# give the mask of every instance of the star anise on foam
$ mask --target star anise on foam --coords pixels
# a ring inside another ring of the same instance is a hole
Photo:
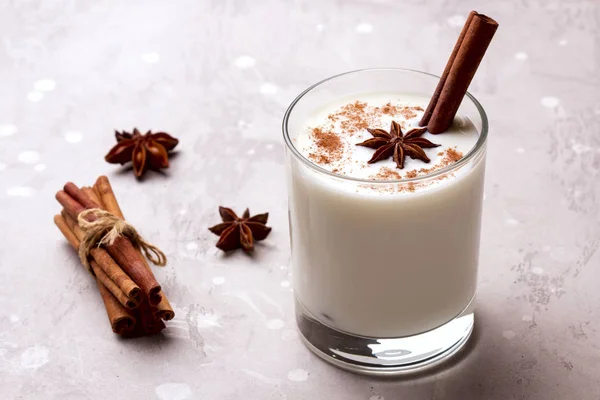
[[[271,228],[266,226],[268,218],[268,213],[260,214],[250,217],[249,209],[247,208],[240,219],[232,209],[219,206],[219,212],[223,222],[208,229],[213,233],[220,236],[218,241],[216,247],[224,251],[228,251],[242,248],[245,252],[250,253],[254,251],[254,241],[264,240],[270,232]]]
[[[118,143],[113,147],[105,157],[105,160],[110,163],[118,163],[122,165],[130,161],[133,163],[133,169],[136,177],[141,177],[147,169],[157,170],[169,167],[168,151],[172,150],[179,142],[177,139],[164,132],[153,133],[149,130],[146,134],[142,135],[137,128],[134,128],[133,133],[115,131],[115,136]]]
[[[408,155],[413,159],[419,159],[429,164],[430,160],[424,152],[423,148],[433,148],[441,145],[435,144],[424,138],[419,137],[428,129],[426,127],[420,128],[414,128],[403,134],[401,130],[401,126],[396,121],[392,121],[389,133],[382,129],[373,129],[367,128],[368,132],[374,137],[356,145],[377,149],[368,163],[370,164],[392,157],[398,168],[403,169],[405,157]]]

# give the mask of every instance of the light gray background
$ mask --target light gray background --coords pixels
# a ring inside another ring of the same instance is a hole
[[[498,2],[357,0],[347,1],[150,1],[0,0],[0,349],[0,391],[2,399],[320,399],[343,400],[448,399],[600,399],[600,251],[600,74],[600,10],[598,1],[518,0]],[[352,375],[325,364],[302,345],[295,331],[290,287],[287,212],[280,124],[286,105],[308,85],[333,74],[362,67],[399,66],[440,73],[468,12],[474,8],[499,20],[500,28],[470,89],[488,110],[491,122],[484,216],[476,338],[464,356],[450,367],[410,379],[384,381]],[[127,218],[169,255],[169,266],[155,271],[178,314],[161,336],[125,341],[112,334],[97,289],[53,224],[52,217],[60,209],[52,196],[67,180],[89,185],[100,173],[110,176]],[[150,173],[139,183],[130,172],[105,163],[102,157],[114,143],[113,130],[134,128],[168,131],[182,140],[166,174]],[[216,238],[205,229],[218,221],[218,204],[259,212],[269,211],[273,232],[252,260],[240,252],[225,258],[214,246]]]

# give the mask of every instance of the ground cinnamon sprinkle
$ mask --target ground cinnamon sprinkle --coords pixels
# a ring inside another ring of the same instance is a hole
[[[344,175],[352,175],[359,169],[371,168],[364,162],[352,158],[354,145],[364,136],[368,137],[367,128],[379,128],[387,130],[389,126],[382,126],[382,121],[391,118],[400,123],[405,131],[415,124],[411,120],[417,117],[424,109],[418,106],[405,106],[391,102],[376,106],[370,105],[366,102],[354,101],[343,106],[328,115],[325,123],[309,130],[312,141],[307,157],[316,164],[325,165],[327,169],[334,173]],[[444,167],[461,158],[461,154],[452,149],[450,153],[443,152],[437,153],[440,158],[434,167],[427,169],[415,170],[408,172],[382,167],[373,171],[369,178],[373,180],[382,181],[400,180],[404,178],[413,178],[427,174]],[[378,191],[403,192],[414,191],[419,188],[421,184],[407,183],[399,185],[376,185]]]
[[[312,132],[313,137],[316,139],[316,145],[322,150],[329,152],[334,152],[340,150],[342,146],[342,143],[338,135],[330,131],[326,131],[321,128],[314,128]]]
[[[339,136],[335,132],[324,130],[323,128],[317,127],[312,130],[312,136],[314,137],[318,152],[309,154],[309,158],[313,161],[319,163],[328,164],[342,157],[343,149],[343,144]]]
[[[423,111],[422,107],[414,106],[397,106],[389,102],[383,106],[379,107],[369,107],[366,102],[355,101],[342,107],[339,111],[328,115],[327,119],[333,123],[340,121],[341,134],[351,136],[368,128],[379,128],[378,123],[383,115],[395,116],[400,115],[405,119],[411,119],[417,116],[417,111]],[[402,126],[406,129],[406,121],[401,121]]]
[[[362,131],[369,127],[371,120],[368,116],[366,111],[367,103],[365,102],[356,101],[356,102],[345,105],[337,113],[333,114],[328,117],[331,120],[336,121],[341,118],[345,119],[339,124],[344,133],[354,134],[358,131]]]
[[[449,161],[451,163],[455,162],[459,160],[463,157],[463,153],[457,151],[453,148],[450,148],[446,150],[446,157]]]
[[[458,161],[463,157],[463,153],[458,151],[454,148],[449,148],[443,152],[439,152],[438,155],[444,155],[440,162],[436,165],[430,168],[421,168],[418,172],[423,175],[429,174],[438,170],[446,167]]]
[[[327,164],[331,163],[331,158],[323,154],[314,153],[310,153],[308,157],[312,161],[318,164]]]
[[[406,184],[398,184],[398,185],[395,190],[396,193],[410,192],[414,192],[415,191],[417,186],[412,182],[410,182]],[[394,192],[393,190],[392,193]]]
[[[402,111],[400,113],[404,118],[409,119],[415,118],[417,115],[418,114],[414,111],[414,107],[403,107]]]
[[[402,178],[402,176],[397,172],[387,167],[382,167],[377,173],[370,176],[371,179],[378,180],[398,180]]]
[[[383,114],[391,115],[395,115],[398,111],[398,108],[390,103],[388,103],[382,107],[381,110]]]
[[[353,116],[348,120],[342,121],[340,125],[343,131],[350,133],[354,133],[358,131],[363,130],[369,127],[369,123],[364,120],[358,116]]]
[[[366,107],[367,107],[367,102],[355,101],[356,102],[347,105],[342,108],[348,110],[346,111],[355,112],[364,112]]]

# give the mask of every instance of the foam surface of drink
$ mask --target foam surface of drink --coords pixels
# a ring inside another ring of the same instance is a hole
[[[362,179],[383,180],[393,180],[423,176],[449,165],[462,155],[466,154],[473,148],[479,137],[478,132],[468,118],[457,117],[452,127],[446,133],[435,135],[425,132],[421,137],[441,146],[424,150],[432,162],[426,163],[417,159],[406,157],[404,168],[398,169],[392,157],[372,164],[367,163],[376,150],[355,145],[373,137],[366,128],[380,128],[389,132],[392,120],[401,124],[403,133],[418,127],[418,123],[427,105],[428,98],[416,96],[408,96],[386,93],[360,95],[360,99],[350,98],[330,104],[317,110],[306,122],[303,130],[296,139],[295,144],[302,155],[323,168],[341,175]],[[321,145],[322,133],[332,133],[340,139],[340,147],[335,153]],[[453,151],[451,159],[448,156],[448,150]]]

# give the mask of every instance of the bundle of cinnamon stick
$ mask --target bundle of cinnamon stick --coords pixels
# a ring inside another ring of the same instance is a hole
[[[152,272],[146,259],[139,249],[135,247],[128,238],[121,236],[116,238],[112,244],[92,248],[89,252],[89,263],[90,271],[95,277],[113,332],[128,337],[136,337],[154,334],[165,328],[164,321],[174,318],[174,311]],[[56,198],[63,207],[61,214],[55,216],[53,220],[73,249],[78,250],[86,234],[77,222],[80,213],[88,209],[102,209],[124,220],[123,215],[107,177],[101,175],[93,186],[80,188],[72,183],[65,184],[64,189],[56,193]],[[91,222],[95,220],[95,215],[89,214],[84,218]]]

